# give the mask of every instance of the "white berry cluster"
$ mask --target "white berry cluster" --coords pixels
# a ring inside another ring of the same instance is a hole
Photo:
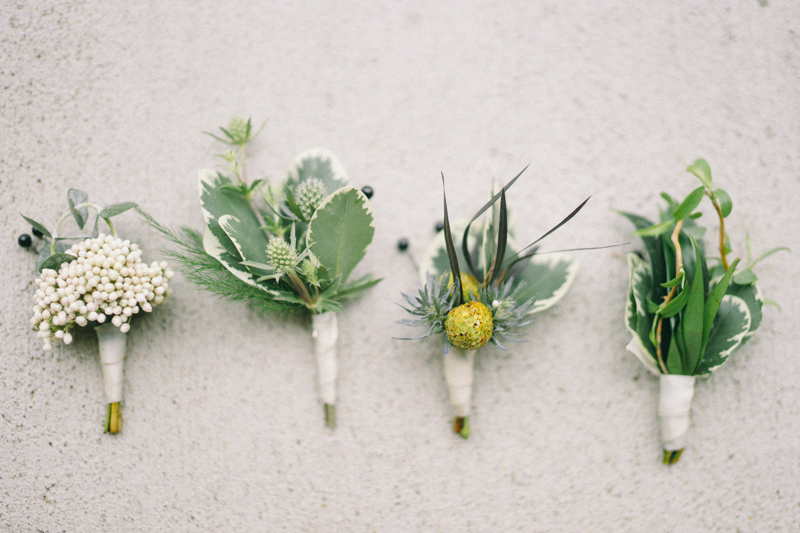
[[[69,332],[74,325],[85,326],[91,322],[102,324],[108,320],[124,333],[130,330],[130,317],[142,310],[149,313],[155,305],[162,303],[171,292],[167,283],[175,274],[167,268],[167,262],[147,264],[141,261],[141,251],[137,244],[117,237],[100,234],[97,238],[87,239],[73,246],[65,253],[77,257],[68,264],[63,263],[58,272],[45,268],[36,282],[34,315],[30,323],[39,331],[38,336],[43,339],[45,351],[51,349],[53,339],[62,341],[66,344],[72,343],[72,336]]]

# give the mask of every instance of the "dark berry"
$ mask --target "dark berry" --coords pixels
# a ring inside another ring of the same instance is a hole
[[[361,190],[365,196],[369,199],[374,195],[374,191],[372,187],[367,185],[368,186],[364,186]]]
[[[37,228],[36,227],[32,227],[32,232],[34,236],[38,238],[42,238],[43,237],[43,233]]]
[[[437,233],[440,232],[444,229],[444,223],[441,221],[437,221],[435,225],[435,230]]]
[[[18,237],[18,243],[21,247],[26,248],[30,248],[32,244],[32,239],[30,235],[27,234],[23,234]]]
[[[409,241],[405,238],[400,238],[397,243],[397,247],[401,252],[407,250],[409,245]]]

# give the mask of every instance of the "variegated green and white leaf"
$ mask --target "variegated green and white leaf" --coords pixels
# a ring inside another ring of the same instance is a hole
[[[322,181],[328,194],[348,185],[349,178],[344,167],[338,158],[330,151],[324,148],[312,148],[304,151],[297,155],[287,169],[286,183],[293,191],[301,182],[311,178],[316,178]]]
[[[635,254],[628,254],[627,258],[630,275],[630,281],[629,290],[633,297],[637,316],[635,335],[642,347],[642,353],[649,355],[652,362],[656,365],[656,350],[649,338],[654,316],[648,310],[647,299],[652,291],[652,277],[649,263],[641,259]]]
[[[635,355],[643,364],[648,371],[655,375],[660,375],[661,372],[654,358],[648,355],[646,350],[639,336],[634,334],[630,343],[626,347],[627,350]]]
[[[734,282],[728,286],[727,294],[739,297],[747,304],[751,317],[751,322],[748,334],[742,341],[742,345],[752,336],[760,325],[763,315],[763,311],[764,299],[760,288],[757,283],[746,285],[740,285]]]
[[[722,300],[711,330],[705,352],[694,375],[709,374],[721,366],[733,352],[741,346],[750,329],[751,317],[748,307],[744,300],[738,296],[726,295]]]
[[[428,274],[437,278],[446,272],[450,272],[450,266],[445,242],[444,231],[439,231],[427,248],[420,260],[419,267],[419,281],[421,285],[425,285]],[[465,219],[452,224],[452,233],[460,239],[469,220]],[[476,244],[478,235],[480,235],[480,228],[473,225],[470,229],[470,234],[468,238],[468,248],[473,249]],[[455,247],[458,258],[459,265],[465,265],[466,261],[463,256],[461,243],[457,242]]]
[[[574,280],[579,266],[578,262],[566,255],[560,254],[551,254],[547,255],[534,255],[531,260],[517,275],[514,280],[514,285],[520,285],[524,283],[518,297],[522,302],[535,298],[535,302],[527,314],[529,315],[546,310],[554,305],[566,294]]]
[[[263,287],[256,282],[256,277],[244,266],[239,262],[242,260],[237,251],[237,256],[231,255],[220,243],[220,242],[207,226],[203,236],[203,246],[206,253],[218,260],[225,268],[238,278],[243,281],[249,284],[263,289]]]
[[[317,259],[328,271],[331,279],[340,277],[343,284],[349,275],[365,254],[374,234],[374,217],[370,202],[360,190],[352,187],[345,187],[328,196],[319,206],[310,220],[307,235],[307,246]]]
[[[264,264],[268,263],[268,259],[266,249],[269,242],[265,233],[258,229],[254,229],[244,224],[237,218],[231,215],[225,215],[219,218],[219,225],[234,244],[242,260],[251,262]],[[273,273],[270,270],[265,270],[251,266],[244,267],[258,277]]]
[[[201,208],[208,228],[220,244],[231,256],[235,257],[239,255],[236,247],[219,225],[219,220],[222,216],[229,215],[234,216],[254,231],[258,231],[260,224],[253,211],[250,203],[241,193],[220,187],[233,182],[211,170],[200,170],[199,175],[199,188]]]

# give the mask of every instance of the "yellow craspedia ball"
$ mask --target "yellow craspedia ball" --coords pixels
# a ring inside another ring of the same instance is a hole
[[[480,284],[474,276],[461,272],[460,276],[464,301],[468,301],[473,300],[479,297],[479,292]],[[448,276],[448,290],[452,287],[454,283],[452,272]],[[470,295],[472,292],[472,298]]]
[[[493,318],[491,310],[481,302],[475,301],[470,301],[451,310],[445,320],[445,332],[451,344],[459,348],[469,350],[476,350],[484,345],[490,340],[493,330]]]

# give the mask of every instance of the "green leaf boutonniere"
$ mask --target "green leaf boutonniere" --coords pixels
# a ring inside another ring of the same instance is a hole
[[[348,176],[339,160],[326,149],[313,149],[300,153],[290,165],[284,180],[277,184],[268,184],[266,179],[248,180],[246,173],[246,149],[254,137],[250,121],[234,116],[226,128],[220,128],[224,136],[211,135],[232,148],[219,156],[228,164],[224,171],[202,170],[199,174],[200,202],[206,225],[202,234],[186,227],[176,233],[152,220],[153,225],[180,247],[172,255],[189,279],[203,288],[232,301],[243,301],[259,311],[280,313],[305,312],[311,314],[319,372],[320,393],[324,404],[327,425],[335,426],[337,311],[343,310],[343,303],[380,282],[369,275],[353,280],[350,275],[365,254],[374,234],[374,218],[370,202],[364,192],[348,185]]]
[[[648,261],[635,254],[629,254],[630,287],[626,313],[626,326],[634,338],[628,347],[652,373],[660,376],[660,410],[665,465],[677,462],[687,442],[691,404],[696,376],[707,376],[717,369],[754,334],[761,322],[764,302],[753,268],[762,259],[785,248],[774,248],[752,262],[749,237],[745,239],[747,250],[747,266],[737,271],[741,259],[729,260],[731,249],[725,223],[732,210],[732,200],[724,190],[713,187],[710,167],[705,160],[699,159],[687,169],[702,182],[679,203],[663,192],[666,208],[661,210],[658,224],[632,213],[620,212],[633,223],[647,250]],[[704,198],[708,198],[719,220],[718,258],[713,266],[709,266],[702,238],[707,230],[695,221],[703,214],[696,210]]]

